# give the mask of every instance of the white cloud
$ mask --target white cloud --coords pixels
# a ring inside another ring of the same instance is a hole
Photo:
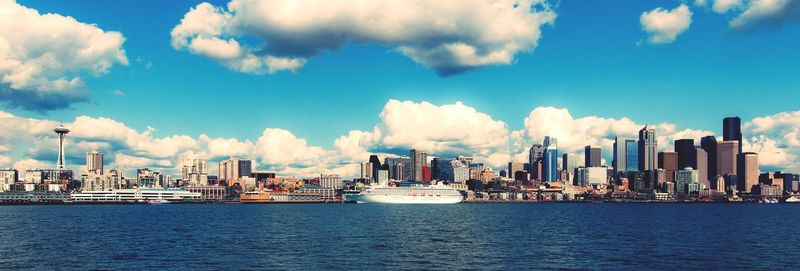
[[[173,163],[169,160],[165,159],[149,159],[151,158],[133,156],[122,153],[116,153],[113,161],[114,166],[126,169],[147,168],[165,168],[172,167]]]
[[[21,172],[28,169],[33,169],[52,168],[55,162],[55,158],[53,162],[49,163],[33,159],[24,159],[18,161],[13,164],[13,168],[16,169]]]
[[[535,50],[541,35],[541,25],[554,23],[556,16],[545,0],[501,1],[469,0],[456,2],[444,1],[393,1],[387,0],[365,1],[337,0],[328,1],[294,0],[262,1],[248,0],[233,0],[224,7],[216,7],[208,3],[202,3],[191,9],[171,32],[173,48],[212,58],[235,71],[258,74],[284,70],[297,71],[311,58],[324,52],[336,50],[350,43],[381,44],[394,49],[418,63],[436,70],[442,76],[488,65],[507,65],[512,63],[516,54]]]
[[[648,42],[652,44],[662,44],[674,42],[677,37],[688,29],[692,21],[692,13],[687,5],[683,4],[671,10],[667,10],[662,8],[657,8],[641,14],[640,21],[642,29],[650,35]]]
[[[325,152],[321,147],[309,146],[306,139],[298,138],[289,131],[282,129],[268,128],[263,131],[255,146],[255,153],[263,163],[278,166],[303,165],[307,166],[319,163]]]
[[[119,32],[105,31],[94,25],[80,22],[71,17],[51,13],[41,14],[36,10],[28,8],[10,0],[1,0],[0,5],[0,100],[6,101],[12,106],[39,111],[68,107],[73,102],[86,101],[88,93],[80,76],[84,74],[99,76],[107,73],[114,64],[128,65],[128,60],[122,47],[125,38]]]
[[[725,13],[734,9],[740,8],[743,4],[743,0],[714,0],[712,6],[712,10],[717,13]]]
[[[772,28],[772,29],[781,27],[784,24],[792,20],[796,21],[800,20],[800,1],[790,0],[749,0],[747,5],[743,12],[729,22],[730,28],[742,30],[753,30],[761,27]]]

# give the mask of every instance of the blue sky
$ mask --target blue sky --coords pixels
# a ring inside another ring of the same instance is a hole
[[[525,129],[524,120],[534,108],[545,106],[568,109],[574,117],[595,116],[618,119],[626,117],[638,123],[674,123],[681,127],[720,133],[722,117],[737,115],[746,121],[756,117],[798,110],[800,82],[800,23],[790,19],[776,26],[755,27],[747,31],[731,29],[728,24],[748,7],[725,13],[714,12],[710,3],[700,7],[693,1],[561,1],[550,6],[557,15],[553,24],[541,26],[541,35],[533,52],[517,52],[511,64],[482,66],[459,74],[444,76],[400,53],[395,47],[377,42],[348,44],[340,49],[322,51],[295,72],[282,71],[272,74],[251,74],[234,71],[208,57],[173,48],[170,43],[170,33],[188,11],[203,1],[112,1],[75,0],[71,1],[18,1],[21,5],[46,13],[56,13],[105,30],[119,32],[126,38],[122,45],[130,65],[113,65],[108,72],[98,76],[81,75],[89,92],[88,101],[73,103],[67,109],[35,110],[10,106],[2,100],[3,110],[17,116],[71,122],[78,116],[107,117],[140,131],[155,126],[157,137],[183,134],[195,137],[201,135],[256,141],[266,126],[285,129],[317,146],[331,148],[333,140],[353,130],[369,131],[381,121],[380,114],[389,99],[429,102],[438,105],[460,102],[507,124],[510,131]],[[643,13],[658,8],[669,10],[685,4],[692,11],[691,25],[670,43],[651,44],[640,20]],[[212,5],[223,9],[228,1],[210,1]],[[125,96],[113,94],[117,90]]]
[[[370,129],[378,120],[378,114],[388,98],[443,103],[461,101],[506,122],[512,129],[521,128],[523,118],[536,106],[567,107],[575,115],[627,116],[640,122],[655,123],[668,121],[699,128],[719,130],[720,119],[730,114],[747,118],[797,109],[796,91],[800,85],[798,24],[790,23],[777,30],[752,33],[731,32],[727,27],[729,17],[697,9],[691,28],[670,45],[636,45],[646,37],[638,22],[641,12],[657,7],[673,8],[681,1],[626,1],[614,5],[600,1],[562,1],[556,9],[558,16],[554,26],[544,26],[539,46],[533,53],[518,54],[513,65],[485,67],[455,76],[443,77],[382,45],[350,45],[340,50],[327,52],[312,60],[295,74],[290,72],[262,75],[243,74],[230,71],[211,60],[175,50],[169,44],[169,32],[189,9],[200,2],[184,1],[20,1],[24,5],[38,10],[71,16],[82,22],[94,23],[103,29],[122,32],[126,39],[124,47],[131,61],[131,66],[116,67],[106,76],[85,79],[91,92],[91,102],[74,104],[73,108],[49,112],[51,118],[68,122],[78,115],[104,116],[119,120],[140,130],[150,125],[165,134],[186,133],[253,138],[265,127],[283,127],[302,135],[314,144],[325,144],[351,129]],[[38,113],[9,107],[11,113],[38,118]],[[121,98],[110,93],[117,88],[127,94]],[[153,63],[149,70],[136,58]],[[224,5],[225,1],[215,1],[215,5]]]

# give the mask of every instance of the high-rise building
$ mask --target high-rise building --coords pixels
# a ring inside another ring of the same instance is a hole
[[[707,163],[707,167],[706,178],[713,184],[708,187],[712,188],[715,187],[714,182],[716,181],[718,173],[717,164],[717,140],[715,136],[711,135],[701,138],[701,148],[706,152],[708,160]]]
[[[532,173],[535,172],[535,171],[533,167],[536,162],[540,160],[544,155],[544,146],[540,144],[533,144],[529,150],[529,159],[528,164],[529,162],[529,168],[525,169]],[[535,176],[538,177],[540,176]]]
[[[674,149],[678,156],[678,168],[683,169],[687,167],[697,168],[696,153],[696,149],[693,139],[679,139],[674,141]]]
[[[218,178],[221,180],[227,181],[228,184],[232,184],[234,181],[239,179],[243,177],[250,177],[253,171],[253,161],[231,157],[229,159],[220,161],[219,166]]]
[[[678,169],[678,154],[675,152],[658,152],[658,168],[664,169],[665,173],[665,177],[667,182],[674,182],[675,173]]]
[[[519,181],[526,181],[528,180],[523,180],[517,179],[516,174],[518,172],[523,172],[525,171],[524,167],[524,163],[520,162],[509,162],[508,165],[508,172],[507,174],[509,177]]]
[[[686,167],[676,172],[675,181],[675,188],[676,194],[681,195],[688,194],[688,185],[691,183],[696,183],[699,175],[698,171],[690,167]]]
[[[544,175],[542,180],[546,182],[554,182],[558,181],[558,158],[557,139],[553,137],[546,136],[543,143],[545,147],[545,154],[543,158],[543,169]]]
[[[87,172],[96,174],[101,175],[103,174],[103,165],[104,167],[103,158],[103,153],[96,151],[86,152],[86,162]]]
[[[2,168],[4,169],[0,169],[0,192],[2,192],[9,191],[14,184],[18,182],[19,174],[18,175],[18,170],[14,169],[6,168]]]
[[[628,139],[624,141],[626,146],[624,151],[626,152],[625,157],[625,171],[629,172],[634,171],[639,171],[638,154],[638,144],[636,140],[632,139]]]
[[[470,170],[462,161],[455,159],[437,158],[437,167],[439,179],[446,182],[453,182],[462,183],[466,182],[469,178],[469,174]]]
[[[627,160],[627,142],[630,140],[634,142],[636,141],[634,140],[621,137],[615,137],[615,141],[613,145],[613,166],[615,175],[616,177],[618,172],[623,172],[628,171],[627,168],[628,163]]]
[[[412,173],[412,180],[423,180],[423,175],[422,168],[427,166],[427,154],[421,151],[416,149],[411,149],[410,153],[412,160],[412,165],[411,163],[412,170],[411,175]]]
[[[65,137],[65,136],[71,131],[62,125],[58,126],[53,131],[58,135],[59,139],[59,146],[57,162],[57,169],[65,169],[64,141]]]
[[[574,169],[580,166],[580,162],[579,162],[576,154],[572,153],[566,153],[562,155],[562,168],[571,174],[574,174]]]
[[[208,186],[208,180],[207,161],[204,154],[190,152],[183,155],[180,161],[181,180],[191,186]]]
[[[710,181],[708,178],[708,155],[704,149],[698,147],[695,152],[696,158],[696,165],[695,169],[697,169],[699,176],[698,174],[697,182],[701,183],[705,185],[705,187],[711,187]]]
[[[716,166],[718,173],[723,176],[728,175],[737,175],[737,157],[739,150],[739,142],[735,140],[730,141],[721,141],[717,143],[717,156],[716,154],[717,162],[717,166]]]
[[[657,149],[657,137],[655,129],[649,128],[646,126],[639,131],[638,146],[638,151],[639,167],[638,167],[640,171],[653,171],[657,169],[658,162]]]
[[[602,162],[601,161],[601,148],[598,146],[585,146],[585,161],[584,163],[585,167],[600,167]]]
[[[737,187],[739,191],[743,191],[747,193],[751,193],[752,186],[758,184],[758,179],[760,171],[759,169],[758,154],[751,152],[747,152],[738,154],[737,159],[737,171],[738,183]]]
[[[411,171],[412,167],[412,159],[408,157],[386,157],[384,160],[384,165],[387,165],[389,172],[389,178],[395,180],[408,180],[412,179]]]
[[[727,117],[723,119],[723,141],[738,141],[738,153],[742,153],[742,140],[741,125],[741,121],[739,117]]]
[[[373,181],[373,167],[372,169],[373,164],[369,162],[362,162],[361,165],[360,178],[363,179],[370,181],[370,182]]]
[[[381,161],[377,155],[370,155],[369,160],[370,165],[371,163],[372,172],[371,177],[372,175],[373,181],[378,181],[377,178],[379,177],[378,174],[378,170],[380,170],[381,166],[382,166]]]

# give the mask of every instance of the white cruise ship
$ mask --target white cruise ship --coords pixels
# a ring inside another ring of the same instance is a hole
[[[182,189],[139,188],[141,189],[117,189],[105,191],[91,191],[75,192],[70,195],[71,202],[95,202],[99,203],[106,202],[111,203],[115,202],[146,203],[190,202],[194,201],[198,201],[202,198],[200,193],[187,191]]]
[[[355,201],[358,203],[378,203],[401,204],[449,204],[460,203],[463,199],[462,194],[457,190],[445,185],[441,185],[421,186],[422,185],[393,187],[382,185],[378,185],[362,191],[357,194],[347,195],[345,199]]]

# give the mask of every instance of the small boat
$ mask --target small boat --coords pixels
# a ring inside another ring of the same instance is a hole
[[[170,201],[162,199],[158,200],[159,199],[156,199],[148,201],[148,204],[165,204],[170,203]]]
[[[788,198],[784,201],[787,203],[800,203],[800,197],[796,196],[792,196]]]

